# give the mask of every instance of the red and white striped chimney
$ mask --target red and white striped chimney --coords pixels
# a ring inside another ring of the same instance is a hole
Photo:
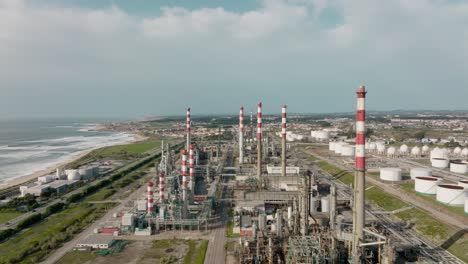
[[[260,102],[258,103],[257,112],[257,176],[259,180],[261,179],[262,165],[262,103]]]
[[[355,168],[358,170],[365,170],[365,98],[366,92],[364,86],[359,86],[357,93],[357,101],[356,124],[356,139],[355,162]]]
[[[250,111],[250,136],[251,143],[253,143],[254,134],[253,123],[253,113],[254,112]]]
[[[165,192],[164,194],[165,188],[165,173],[161,171],[159,175],[159,191],[160,201],[162,202],[165,198]]]
[[[182,183],[183,199],[182,197],[183,201],[186,201],[187,196],[186,194],[187,184],[188,186],[187,177],[187,152],[184,148],[181,152],[181,167]]]
[[[153,196],[153,184],[152,182],[148,182],[147,187],[147,210],[148,214],[151,214],[153,211],[153,203],[154,205]]]
[[[194,149],[193,145],[190,145],[189,152],[189,189],[193,191],[195,178],[194,161]]]
[[[281,133],[282,139],[282,176],[286,176],[286,120],[287,116],[286,111],[287,106],[283,104],[282,109],[282,115],[281,113],[282,121],[281,125],[282,129]]]
[[[243,146],[244,140],[244,107],[242,106],[240,107],[239,118],[239,164],[243,164],[244,156],[244,150]]]
[[[186,131],[187,135],[186,144],[186,149],[189,149],[191,142],[191,116],[190,111],[191,111],[190,107],[188,107],[186,113]]]
[[[365,224],[365,177],[366,172],[365,151],[365,101],[366,91],[364,86],[359,86],[357,93],[357,101],[356,124],[355,169],[353,211],[353,248],[352,246],[353,263],[361,263],[363,259],[363,248],[359,245],[365,242],[364,230]]]

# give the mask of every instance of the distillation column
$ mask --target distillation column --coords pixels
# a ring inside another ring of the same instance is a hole
[[[357,101],[356,124],[356,139],[355,162],[354,199],[353,221],[353,246],[352,250],[353,256],[353,263],[362,263],[363,251],[359,244],[364,242],[364,231],[363,231],[365,224],[365,174],[366,170],[365,159],[365,100],[366,92],[364,86],[359,86],[357,93]]]

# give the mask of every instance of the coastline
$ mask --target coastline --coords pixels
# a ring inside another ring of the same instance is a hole
[[[137,142],[146,140],[148,138],[139,134],[127,133],[133,135],[134,139],[130,141],[118,143],[114,145],[93,148],[91,149],[80,151],[74,154],[68,159],[64,161],[27,175],[21,176],[7,180],[4,182],[0,183],[0,190],[6,189],[11,187],[20,185],[32,180],[36,179],[41,176],[52,174],[54,174],[57,168],[63,167],[70,163],[71,163],[87,155],[94,150],[101,148],[120,145],[129,144]]]

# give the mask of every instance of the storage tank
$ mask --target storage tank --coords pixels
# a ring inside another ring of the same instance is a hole
[[[415,180],[417,176],[418,177],[431,177],[432,175],[432,170],[424,168],[411,168],[410,173],[411,179]]]
[[[432,167],[439,168],[447,168],[449,164],[449,160],[444,158],[431,158],[431,161]]]
[[[468,180],[461,180],[458,182],[458,186],[460,186],[464,188],[465,190],[468,189]]]
[[[421,155],[421,151],[419,147],[416,146],[412,148],[411,151],[411,155],[414,157],[419,157]]]
[[[77,171],[79,170],[73,169],[69,169],[71,170],[66,170],[65,172],[67,176],[67,180],[80,180],[81,178],[81,176],[79,172]]]
[[[334,141],[330,141],[329,144],[329,149],[330,151],[334,151],[336,147],[336,143],[338,143]]]
[[[380,179],[386,181],[401,181],[402,179],[402,172],[401,168],[380,168]]]
[[[342,148],[344,146],[348,145],[347,143],[343,142],[337,142],[336,146],[335,147],[335,153],[337,154],[341,154]]]
[[[321,210],[322,212],[326,212],[326,213],[330,212],[330,201],[329,196],[326,196],[321,198]]]
[[[83,179],[88,179],[92,177],[93,175],[93,168],[89,167],[85,167],[87,168],[80,168],[78,171],[82,178]]]
[[[450,171],[455,173],[464,174],[468,172],[468,164],[464,162],[460,161],[452,161],[450,164]]]
[[[437,190],[437,187],[441,180],[440,178],[430,177],[416,177],[415,180],[415,191],[422,194],[431,195],[435,195]]]
[[[346,156],[350,157],[354,156],[355,152],[355,146],[347,145],[343,146],[342,146],[341,150],[341,154],[342,156]]]
[[[63,168],[57,168],[56,171],[56,179],[59,180],[66,179],[66,175]]]
[[[457,156],[459,156],[461,153],[462,149],[460,147],[456,147],[453,151],[453,154]]]
[[[377,144],[376,147],[378,155],[379,154],[384,154],[385,152],[385,145],[383,144]]]
[[[464,157],[468,157],[468,148],[465,147],[461,152],[461,156]]]
[[[448,153],[446,149],[441,149],[437,147],[430,152],[430,159],[448,159],[449,157]]]
[[[394,157],[396,154],[396,148],[392,146],[388,148],[387,151],[387,156],[390,157]]]
[[[455,206],[463,206],[465,202],[466,197],[464,188],[461,186],[450,184],[441,184],[437,186],[436,197],[437,201],[438,201],[445,204]]]
[[[427,154],[430,150],[430,148],[426,145],[424,145],[421,150],[422,152],[422,154]]]
[[[402,144],[404,145],[401,145],[399,149],[399,153],[402,155],[406,155],[407,154],[409,149],[407,145],[406,144]]]
[[[330,136],[328,131],[317,131],[315,134],[316,139],[323,141],[329,140]]]
[[[372,141],[369,145],[369,148],[370,152],[375,152],[377,148],[377,145],[373,142]]]

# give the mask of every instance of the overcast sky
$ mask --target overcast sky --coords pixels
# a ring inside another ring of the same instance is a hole
[[[266,113],[280,112],[281,105],[287,103],[289,111],[309,113],[355,111],[355,89],[362,84],[368,88],[367,108],[375,110],[408,109],[468,109],[468,2],[435,0],[260,0],[254,1],[185,0],[148,1],[92,0],[0,0],[0,114],[7,117],[34,116],[99,116],[136,118],[146,116],[184,114],[184,108],[190,104],[193,114],[224,113],[237,113],[241,103],[249,111],[261,99]]]

